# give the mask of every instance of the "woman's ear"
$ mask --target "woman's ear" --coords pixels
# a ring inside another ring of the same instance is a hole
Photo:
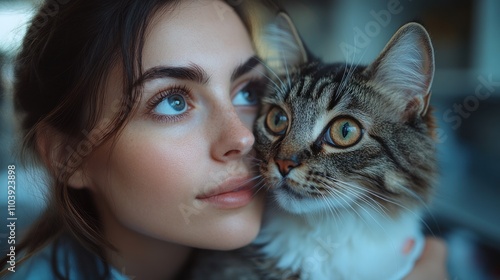
[[[78,189],[90,188],[91,185],[87,183],[89,182],[88,178],[82,168],[79,168],[73,172],[68,179],[68,186],[69,186],[73,188]]]
[[[90,181],[85,172],[84,171],[84,159],[74,151],[76,150],[66,147],[71,147],[66,143],[69,143],[68,138],[63,135],[53,127],[46,125],[40,125],[36,131],[35,139],[37,150],[43,163],[56,180],[66,181],[69,186],[76,189],[81,189],[90,187]]]

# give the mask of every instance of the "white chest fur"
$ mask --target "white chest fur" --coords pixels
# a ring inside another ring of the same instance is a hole
[[[263,245],[262,252],[268,257],[277,260],[278,267],[301,272],[301,279],[327,280],[338,279],[360,280],[365,279],[400,279],[408,273],[423,249],[424,239],[419,226],[420,218],[417,213],[409,212],[401,214],[395,221],[375,212],[364,211],[353,214],[348,212],[317,215],[298,216],[283,212],[281,209],[272,208],[267,211],[265,223],[261,232],[254,243]]]

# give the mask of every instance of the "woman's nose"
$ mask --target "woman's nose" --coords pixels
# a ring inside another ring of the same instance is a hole
[[[214,158],[221,161],[225,161],[239,158],[249,153],[251,150],[254,143],[255,139],[250,127],[243,122],[233,108],[230,112],[222,113],[217,122],[213,124],[214,128],[218,133],[212,147],[212,153]]]

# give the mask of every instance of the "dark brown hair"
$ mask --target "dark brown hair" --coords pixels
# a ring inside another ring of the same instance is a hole
[[[16,111],[21,117],[20,129],[23,139],[20,156],[28,162],[38,164],[43,162],[50,176],[47,208],[25,235],[23,241],[16,247],[18,254],[22,251],[24,257],[18,264],[27,259],[59,236],[66,235],[86,249],[104,260],[104,247],[110,245],[101,234],[99,219],[89,192],[68,187],[68,179],[83,162],[93,149],[105,141],[114,139],[126,122],[140,96],[140,89],[134,88],[134,82],[141,72],[141,55],[148,23],[155,13],[166,7],[173,8],[180,0],[58,0],[45,2],[32,20],[15,63],[14,99]],[[123,96],[114,105],[117,109],[114,118],[103,124],[100,120],[104,96],[103,88],[111,68],[115,65],[120,65],[123,72]],[[250,24],[242,1],[229,1],[250,32]],[[64,277],[57,269],[56,258],[53,264],[56,276]],[[51,138],[49,145],[42,140]],[[2,260],[4,267],[7,259]]]

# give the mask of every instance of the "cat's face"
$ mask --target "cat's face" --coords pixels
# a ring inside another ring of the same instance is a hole
[[[273,195],[282,208],[294,213],[302,213],[371,207],[375,211],[385,211],[392,215],[400,209],[421,203],[428,198],[436,168],[434,142],[432,138],[434,125],[428,107],[430,83],[432,79],[433,67],[432,48],[424,30],[420,26],[412,25],[397,33],[378,59],[369,67],[349,66],[342,64],[325,65],[318,61],[303,62],[291,69],[287,69],[288,74],[275,82],[263,100],[263,105],[255,127],[256,142],[255,147],[260,161],[260,171]],[[407,44],[415,43],[413,39],[421,43],[423,52],[419,52],[417,44],[414,52],[400,53]],[[417,69],[402,69],[414,65],[416,60],[421,62]],[[409,56],[407,66],[404,58],[395,63],[399,56]]]

